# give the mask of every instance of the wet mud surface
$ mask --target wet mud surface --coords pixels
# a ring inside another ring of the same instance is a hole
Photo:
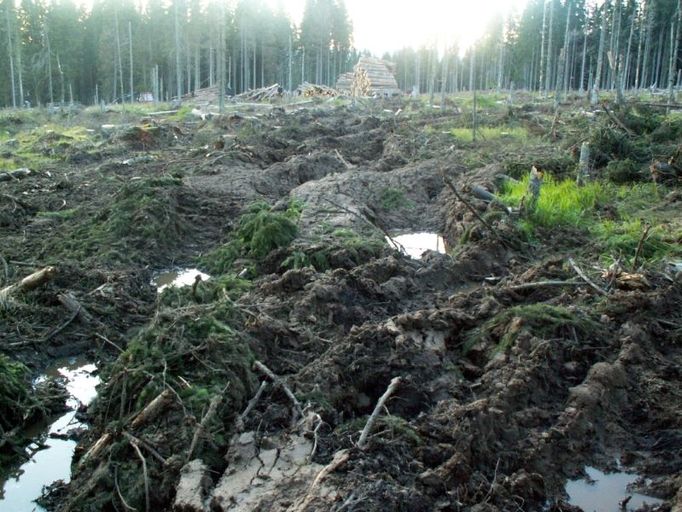
[[[71,482],[54,486],[42,503],[49,510],[116,510],[423,511],[592,510],[568,483],[595,477],[593,472],[633,474],[631,481],[605,491],[615,504],[636,492],[628,510],[682,510],[682,279],[654,264],[643,272],[647,285],[612,287],[605,296],[578,278],[568,259],[574,256],[600,287],[609,285],[605,267],[582,232],[545,232],[532,242],[520,232],[513,217],[469,194],[467,206],[443,183],[444,176],[464,192],[477,185],[497,193],[500,176],[510,172],[503,152],[490,148],[489,160],[478,165],[438,127],[448,116],[389,103],[378,106],[329,105],[252,107],[207,121],[155,119],[118,135],[97,134],[100,152],[53,164],[29,177],[0,184],[0,229],[4,286],[48,265],[57,268],[53,280],[15,297],[0,312],[1,351],[39,371],[55,358],[80,354],[103,362],[97,399],[81,414],[91,425],[76,449]],[[386,236],[427,233],[443,236],[429,251],[406,255],[386,242]],[[293,237],[262,252],[248,233],[252,222],[277,222],[273,238],[295,225]],[[362,447],[357,444],[370,414],[394,377],[401,377]],[[668,215],[680,217],[679,200],[669,194],[662,203]],[[569,286],[521,286],[548,280],[579,282]],[[180,286],[168,286],[187,269],[199,269]],[[64,306],[64,294],[81,305],[75,313]],[[248,210],[258,200],[268,204],[267,210]],[[653,497],[645,509],[639,495]]]

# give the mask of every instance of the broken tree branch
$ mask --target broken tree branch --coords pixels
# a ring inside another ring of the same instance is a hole
[[[90,323],[92,320],[92,316],[75,298],[72,294],[68,293],[64,294],[58,294],[57,297],[58,301],[68,310],[73,313],[77,316],[79,320],[85,323]]]
[[[514,291],[544,287],[551,287],[555,286],[559,287],[564,286],[581,286],[585,283],[577,281],[575,281],[545,280],[547,281],[541,281],[524,283],[516,285],[505,286],[504,289]]]
[[[599,293],[603,295],[608,295],[608,292],[597,285],[584,273],[573,259],[569,257],[568,262],[573,269],[579,276],[581,278],[591,287]]]
[[[137,414],[131,422],[131,427],[135,429],[150,421],[162,411],[170,400],[172,395],[171,391],[165,389]]]
[[[146,460],[141,451],[139,447],[137,442],[133,439],[129,438],[129,442],[134,449],[138,457],[141,461],[142,465],[144,481],[145,485],[145,497],[146,511],[149,512],[150,508],[149,482]]]
[[[32,174],[32,171],[27,168],[15,169],[17,170],[8,171],[0,173],[0,182],[7,181],[15,180],[26,177]]]
[[[238,432],[242,432],[244,428],[245,419],[255,407],[260,399],[267,386],[267,381],[262,381],[255,395],[251,399],[248,403],[245,409],[239,416],[235,422],[235,427]]]
[[[218,407],[222,401],[223,398],[222,393],[216,395],[212,398],[206,413],[198,425],[193,436],[186,458],[186,464],[190,461],[201,436],[209,423],[217,413]]]
[[[271,379],[275,385],[281,387],[282,389],[293,404],[298,417],[304,417],[300,403],[294,394],[284,381],[260,361],[256,360],[253,367]]]
[[[634,272],[636,271],[639,258],[643,249],[644,244],[648,238],[652,226],[648,223],[644,225],[644,229],[637,246],[634,258],[632,267],[632,271]]]
[[[383,395],[379,399],[362,432],[357,445],[359,449],[365,449],[368,437],[372,429],[386,402],[394,392],[401,381],[401,377],[398,376],[393,378]]]
[[[461,202],[462,202],[477,219],[480,222],[492,233],[495,238],[496,238],[506,246],[508,245],[503,238],[498,234],[494,227],[483,218],[469,202],[464,199],[450,179],[446,177],[444,170],[442,176],[444,182],[457,198]]]
[[[49,266],[40,270],[25,277],[19,282],[4,288],[0,291],[0,297],[9,297],[15,293],[29,291],[40,286],[51,279],[56,273],[56,267]]]

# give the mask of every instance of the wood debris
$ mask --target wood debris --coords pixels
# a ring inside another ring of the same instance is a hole
[[[271,100],[282,96],[283,92],[283,88],[278,84],[276,83],[269,86],[257,89],[249,90],[235,96],[234,99],[241,102],[246,101],[252,101],[254,102]]]
[[[296,89],[296,94],[306,97],[336,97],[341,95],[340,91],[336,89],[323,85],[304,82]]]

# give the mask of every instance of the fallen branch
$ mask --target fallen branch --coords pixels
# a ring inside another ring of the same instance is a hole
[[[342,155],[337,148],[336,150],[335,148],[335,153],[337,157],[344,165],[348,170],[355,168],[355,166],[347,161]]]
[[[38,287],[50,280],[56,273],[56,267],[49,266],[40,270],[25,277],[19,282],[4,288],[0,290],[0,301],[8,298],[17,293],[22,292],[29,291]]]
[[[563,286],[581,286],[585,283],[582,282],[574,281],[547,280],[543,281],[532,282],[515,285],[505,286],[504,289],[514,291],[544,287]]]
[[[260,399],[267,386],[267,381],[262,381],[255,395],[251,399],[248,403],[245,409],[239,416],[235,422],[235,427],[238,432],[242,432],[244,428],[245,419],[255,407]]]
[[[8,171],[0,173],[0,182],[15,180],[26,177],[32,174],[32,171],[27,168],[15,169],[17,170]]]
[[[155,458],[163,465],[167,464],[167,460],[150,444],[144,440],[133,435],[127,431],[122,431],[123,436],[131,442],[135,442],[142,446]]]
[[[47,342],[62,331],[69,325],[73,322],[75,318],[79,315],[80,311],[80,307],[74,311],[70,317],[62,324],[52,331],[45,337],[44,341]]]
[[[614,122],[623,130],[630,136],[634,136],[634,135],[633,131],[624,125],[621,120],[616,117],[609,109],[605,103],[602,103],[602,106],[605,112],[612,121]]]
[[[145,502],[146,506],[145,511],[149,512],[150,508],[149,482],[146,460],[141,452],[137,442],[133,439],[129,439],[129,442],[134,449],[138,457],[141,461],[142,465],[144,481],[145,485]]]
[[[348,449],[343,449],[336,452],[331,462],[320,470],[302,501],[300,506],[296,507],[296,510],[306,510],[311,501],[315,498],[313,493],[324,479],[330,474],[335,471],[349,460],[350,454]]]
[[[300,403],[294,394],[284,381],[261,362],[256,360],[253,367],[271,379],[275,385],[281,387],[282,389],[293,404],[298,417],[304,417]]]
[[[632,271],[634,272],[636,271],[639,258],[643,249],[644,244],[648,238],[652,226],[650,224],[646,224],[637,246],[632,267]]]
[[[489,230],[490,230],[494,237],[498,239],[502,243],[506,246],[508,245],[504,239],[498,234],[494,227],[483,218],[469,202],[465,200],[461,194],[458,191],[453,183],[448,179],[443,170],[442,175],[444,182],[457,198],[461,202],[468,208],[477,219],[480,222]]]
[[[221,392],[212,398],[206,413],[198,425],[193,436],[186,458],[186,463],[189,463],[195,450],[201,436],[205,430],[208,424],[216,414],[223,397]]]
[[[157,416],[165,407],[171,398],[172,394],[168,389],[165,389],[137,414],[131,423],[131,427],[135,429],[146,423],[147,423]]]
[[[603,295],[608,295],[608,292],[597,285],[584,273],[573,259],[569,257],[568,262],[573,269],[578,275],[581,278],[590,286],[599,293]]]
[[[57,297],[58,301],[68,310],[76,315],[80,321],[85,323],[89,323],[93,320],[92,316],[71,294],[67,293],[68,294],[58,294]]]
[[[394,392],[401,381],[401,377],[394,377],[384,393],[379,399],[362,432],[357,445],[359,449],[365,449],[367,445],[367,439],[386,402]]]
[[[79,468],[84,465],[91,459],[95,460],[99,455],[110,443],[112,439],[112,433],[107,432],[101,436],[92,446],[81,458],[78,463]]]

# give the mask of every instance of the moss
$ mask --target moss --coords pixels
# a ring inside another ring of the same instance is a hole
[[[388,187],[381,191],[380,200],[381,207],[386,210],[395,210],[401,208],[413,208],[414,204],[411,200],[407,199],[403,190]]]

